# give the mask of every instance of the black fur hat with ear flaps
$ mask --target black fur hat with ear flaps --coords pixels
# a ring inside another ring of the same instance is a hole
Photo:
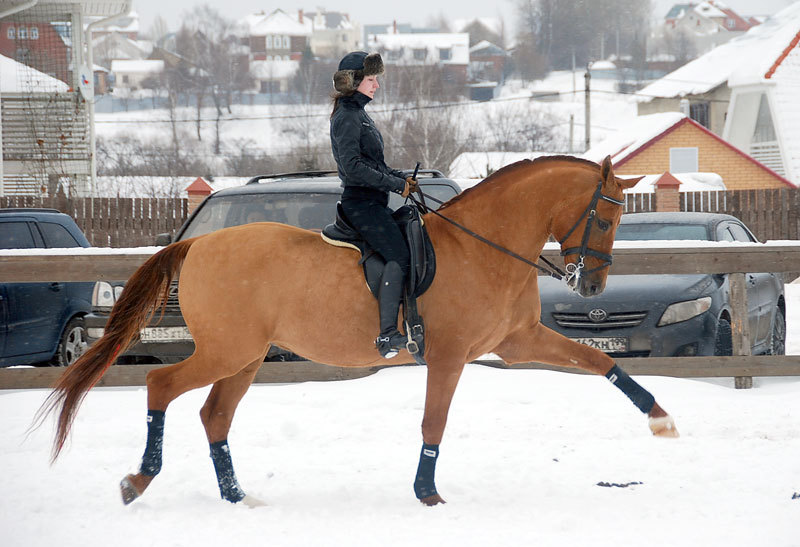
[[[364,77],[374,75],[382,75],[384,72],[384,65],[380,54],[376,53],[368,54],[362,51],[357,51],[349,53],[343,57],[339,64],[337,72],[333,75],[333,82],[335,90],[344,95],[350,95],[355,92]]]

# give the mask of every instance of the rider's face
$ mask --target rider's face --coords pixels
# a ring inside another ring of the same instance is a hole
[[[377,75],[370,75],[372,76],[367,76],[362,80],[357,89],[357,91],[373,99],[376,91],[379,87],[378,79]]]

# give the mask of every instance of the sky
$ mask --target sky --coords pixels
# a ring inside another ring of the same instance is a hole
[[[442,13],[448,19],[478,17],[502,17],[508,26],[512,24],[515,4],[514,0],[500,0],[496,3],[483,0],[438,0],[434,2],[427,0],[404,0],[402,9],[398,9],[398,3],[390,2],[355,0],[329,0],[324,3],[324,8],[331,11],[342,11],[364,24],[379,24],[390,23],[394,20],[403,23],[408,22],[421,27]],[[180,24],[182,14],[194,6],[206,3],[215,6],[220,4],[199,0],[134,0],[134,10],[139,12],[142,30],[147,30],[158,13],[167,21],[170,30],[175,30]],[[226,0],[223,12],[226,17],[238,19],[248,14],[262,10],[271,11],[279,7],[288,12],[302,9],[309,11],[316,9],[318,3],[305,0],[281,0],[277,2],[267,2],[263,0]],[[769,14],[791,4],[794,0],[725,0],[726,4],[743,15]],[[654,0],[654,15],[663,16],[675,2],[674,0]]]

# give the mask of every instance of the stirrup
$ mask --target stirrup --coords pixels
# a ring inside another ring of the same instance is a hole
[[[375,341],[376,347],[383,358],[390,359],[398,355],[401,349],[405,349],[408,341],[407,337],[398,331],[396,331],[387,336],[378,336]]]

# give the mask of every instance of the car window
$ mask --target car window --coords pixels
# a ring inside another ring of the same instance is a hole
[[[64,248],[81,247],[79,243],[69,231],[63,226],[55,223],[45,222],[40,222],[39,227],[43,234],[46,244],[48,248]]]
[[[754,240],[746,230],[740,225],[732,222],[728,224],[729,231],[733,235],[734,241],[747,242],[753,242]]]
[[[423,192],[426,196],[430,196],[441,202],[446,202],[457,194],[457,191],[450,185],[425,181],[424,179],[420,179],[420,185]],[[394,193],[390,193],[389,208],[396,209],[404,204],[405,199]],[[440,204],[435,201],[426,204],[433,209],[438,209]]]
[[[616,234],[616,241],[665,240],[683,240],[706,241],[710,240],[707,227],[702,224],[653,223],[625,223],[619,225]]]
[[[205,234],[222,228],[263,221],[279,222],[310,229],[321,229],[335,220],[336,203],[339,199],[339,194],[317,193],[264,193],[260,194],[233,195],[216,197],[209,199],[187,227],[180,239],[185,239]]]
[[[16,249],[35,248],[36,246],[28,222],[0,222],[0,249]]]
[[[730,242],[735,241],[733,234],[729,231],[728,227],[728,223],[722,223],[716,228],[717,241]]]

